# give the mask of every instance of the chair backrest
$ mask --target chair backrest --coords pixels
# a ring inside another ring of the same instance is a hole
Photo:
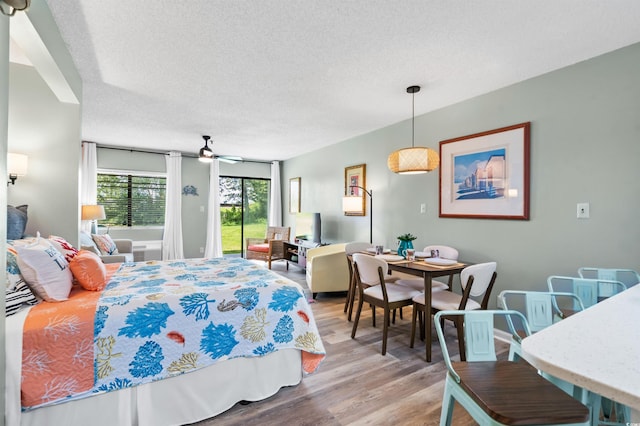
[[[460,379],[452,366],[445,339],[441,323],[441,317],[445,317],[448,319],[453,316],[462,316],[464,319],[464,343],[466,358],[466,362],[492,361],[496,361],[496,357],[494,333],[494,318],[498,316],[505,317],[512,321],[516,319],[524,325],[524,331],[527,336],[531,334],[525,318],[520,312],[513,310],[484,310],[462,311],[457,310],[455,311],[443,311],[437,312],[434,318],[434,322],[445,362],[449,371],[459,384]]]
[[[601,280],[620,281],[628,288],[640,283],[640,274],[636,271],[632,269],[608,268],[582,267],[577,270],[581,278],[603,279]]]
[[[266,235],[266,240],[280,240],[289,241],[290,235],[290,227],[271,227],[271,226],[267,228]]]
[[[371,243],[365,242],[351,242],[345,244],[345,251],[347,255],[351,255],[355,253],[365,251],[366,249],[374,247]]]
[[[458,254],[459,256],[458,250],[452,247],[443,245],[429,245],[424,248],[424,252],[428,253],[432,250],[439,250],[439,257],[442,258],[454,260],[458,260]]]
[[[606,280],[576,277],[560,276],[552,275],[547,280],[549,290],[553,292],[569,292],[575,294],[580,300],[585,309],[594,305],[604,298],[606,298],[626,290],[626,286],[622,282],[610,280]]]
[[[386,261],[366,254],[358,253],[353,253],[353,260],[357,267],[359,277],[361,282],[369,286],[372,286],[381,284],[380,276],[377,268],[382,268],[382,276],[386,275],[388,271],[388,265]]]
[[[472,286],[470,290],[470,296],[475,297],[480,297],[488,290],[489,286],[492,286],[495,280],[494,274],[495,274],[497,266],[497,262],[487,262],[468,266],[461,271],[460,277],[463,290],[466,290],[470,277],[473,276]]]
[[[543,329],[562,319],[563,314],[556,306],[566,304],[568,300],[573,306],[578,306],[580,311],[584,309],[580,300],[574,293],[534,291],[504,290],[498,296],[499,305],[506,310],[517,310],[524,314],[531,332],[534,333]],[[507,323],[512,334],[517,335],[518,331],[513,323],[509,322]]]

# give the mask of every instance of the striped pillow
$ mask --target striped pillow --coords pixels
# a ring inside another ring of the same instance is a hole
[[[11,290],[7,288],[6,291],[6,317],[15,314],[28,305],[34,305],[39,302],[24,280],[17,283],[15,288]]]

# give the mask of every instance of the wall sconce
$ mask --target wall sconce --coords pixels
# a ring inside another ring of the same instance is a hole
[[[362,198],[359,196],[345,195],[342,200],[343,212],[354,212],[362,210],[363,204]],[[353,189],[358,188],[362,189],[369,197],[370,201],[369,205],[370,207],[370,242],[372,245],[372,215],[373,211],[372,204],[372,190],[367,190],[360,186],[352,185],[348,187],[350,191],[349,192],[353,195]]]
[[[105,213],[104,206],[100,205],[82,205],[81,219],[91,221],[91,234],[97,234],[97,221],[100,220],[106,219],[106,215]]]
[[[23,176],[27,174],[28,159],[27,155],[21,154],[11,153],[7,153],[7,169],[9,176],[9,180],[7,185],[10,183],[14,185],[16,180],[17,180],[18,176]]]

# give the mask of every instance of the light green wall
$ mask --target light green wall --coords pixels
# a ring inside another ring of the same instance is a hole
[[[9,134],[8,147],[9,151],[28,155],[28,172],[26,176],[19,177],[15,184],[8,187],[8,204],[17,205],[28,204],[28,219],[26,232],[32,236],[39,232],[45,237],[52,234],[62,236],[70,241],[77,241],[79,221],[79,171],[81,156],[80,139],[80,105],[60,103],[33,67],[11,63],[10,67],[9,112]]]
[[[8,18],[4,16],[0,16],[0,151],[4,161],[0,161],[0,176],[7,176],[6,164],[7,144],[9,84],[9,22]],[[5,334],[5,316],[0,314],[0,395],[5,395],[5,347],[6,343]],[[0,227],[0,265],[6,265],[6,226],[7,220],[6,216],[7,212],[6,207],[0,208],[0,224],[6,224]],[[0,192],[1,206],[5,206],[7,202],[7,192],[6,185],[0,185]],[[0,400],[0,409],[2,413],[6,413],[5,406],[5,399],[3,396]],[[1,298],[0,305],[1,312],[5,312],[5,299]],[[0,416],[0,426],[5,426],[5,421],[4,416]],[[6,274],[2,274],[2,282],[6,288]]]
[[[13,205],[28,204],[29,219],[26,233],[33,234],[39,231],[44,235],[57,234],[73,242],[79,242],[79,173],[81,153],[81,105],[61,103],[41,78],[33,67],[10,63],[9,95],[8,151],[27,154],[29,158],[28,175],[19,178],[15,185],[8,188],[8,202]],[[78,99],[82,99],[82,82],[50,12],[44,0],[33,0],[27,14],[32,24]]]
[[[200,249],[206,248],[206,236],[208,208],[209,184],[209,174],[210,166],[199,161],[194,157],[183,155],[182,160],[182,186],[192,185],[197,188],[198,196],[188,195],[182,195],[183,246],[185,258],[196,258],[204,256]],[[125,170],[161,172],[166,172],[165,155],[161,154],[103,148],[97,148],[98,168]],[[220,175],[265,178],[270,178],[270,165],[262,163],[238,163],[234,164],[220,163]],[[108,232],[115,238],[128,238],[141,241],[148,240],[162,240],[163,232],[162,228],[147,228],[115,229],[111,228]]]
[[[388,153],[411,144],[411,119],[284,162],[282,177],[284,192],[289,178],[300,176],[302,180],[302,210],[322,212],[323,242],[368,241],[369,217],[344,217],[341,211],[341,199],[344,189],[344,167],[365,163],[367,167],[367,187],[373,191],[373,242],[395,247],[397,234],[410,232],[418,236],[414,246],[421,248],[429,244],[446,244],[458,248],[462,260],[473,262],[497,260],[499,274],[494,296],[504,289],[546,289],[546,277],[553,274],[576,275],[578,266],[625,267],[640,270],[640,230],[637,219],[640,208],[640,173],[637,165],[640,153],[640,43],[632,46],[415,118],[416,145],[425,145],[438,150],[438,141],[531,121],[531,150],[530,221],[438,218],[439,172],[410,176],[395,175],[386,168]],[[577,202],[590,202],[591,219],[576,219]],[[294,227],[294,216],[285,213],[285,224]],[[420,203],[427,204],[427,213],[420,214]],[[427,86],[420,96],[429,96]]]

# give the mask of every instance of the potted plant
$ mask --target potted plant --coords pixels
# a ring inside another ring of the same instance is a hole
[[[410,233],[406,233],[401,235],[397,237],[398,241],[398,243],[397,254],[402,255],[403,251],[407,249],[414,249],[412,241],[418,238]]]

